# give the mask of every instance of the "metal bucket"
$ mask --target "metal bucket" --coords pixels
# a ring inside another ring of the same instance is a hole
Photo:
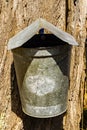
[[[13,54],[15,67],[17,78],[19,90],[22,106],[23,111],[28,115],[35,117],[41,118],[45,118],[52,117],[59,115],[65,112],[67,107],[67,98],[69,83],[69,64],[70,50],[70,46],[59,39],[55,36],[51,34],[46,34],[42,35],[38,34],[39,35],[36,35],[23,45],[23,46],[12,50]]]

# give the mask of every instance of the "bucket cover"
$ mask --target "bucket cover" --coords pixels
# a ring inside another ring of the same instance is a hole
[[[57,27],[45,20],[41,18],[38,19],[30,25],[29,26],[25,28],[17,34],[10,39],[9,38],[8,46],[8,50],[14,49],[21,46],[26,42],[32,38],[37,32],[38,31],[42,28],[44,28],[51,32],[52,33],[57,37],[71,45],[78,45],[78,44],[73,36],[68,33],[63,31]]]

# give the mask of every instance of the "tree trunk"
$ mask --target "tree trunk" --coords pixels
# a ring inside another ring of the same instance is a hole
[[[81,0],[77,1],[68,0],[68,14],[67,25],[67,29],[77,40],[79,44],[79,46],[77,47],[73,47],[71,53],[71,60],[70,77],[70,86],[68,99],[68,107],[67,114],[65,118],[65,130],[69,130],[71,129],[75,130],[79,130],[81,117],[81,113],[83,108],[83,94],[84,90],[85,74],[85,64],[84,66],[85,61],[84,56],[85,52],[85,48],[86,32],[86,5],[87,2],[85,1],[82,2]]]
[[[81,113],[82,109],[83,101],[83,89],[85,80],[84,61],[85,42],[86,36],[85,21],[86,23],[86,0],[82,1],[82,0],[49,0],[42,1],[44,0],[4,0],[6,1],[1,0],[0,5],[0,130],[63,130],[61,129],[68,130],[79,130],[80,128]],[[62,115],[57,117],[45,119],[37,119],[26,115],[22,112],[21,107],[19,95],[17,85],[14,67],[12,53],[7,51],[7,43],[9,39],[11,37],[34,21],[39,17],[44,18],[56,26],[70,33],[75,37],[79,44],[79,46],[77,47],[72,47],[71,54],[70,76],[70,85],[68,99],[68,103],[67,110],[66,114],[62,114]]]

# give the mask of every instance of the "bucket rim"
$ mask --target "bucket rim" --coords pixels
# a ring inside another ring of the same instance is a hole
[[[23,49],[28,49],[37,50],[35,49],[39,50],[43,50],[55,48],[56,49],[60,47],[58,46],[62,47],[60,46],[65,46],[70,47],[72,45],[68,45],[67,43],[63,45],[61,44],[62,45],[57,45],[44,47],[25,47],[21,46],[17,48],[11,50],[14,51],[12,50]]]

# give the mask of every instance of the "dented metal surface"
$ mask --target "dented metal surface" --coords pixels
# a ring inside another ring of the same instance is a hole
[[[12,50],[13,53],[15,66],[18,83],[20,95],[22,106],[23,111],[28,115],[35,117],[44,118],[56,116],[61,114],[66,111],[67,105],[67,96],[69,84],[69,78],[68,80],[69,70],[69,58],[70,54],[69,53],[70,49],[69,45],[65,45],[60,45],[49,47],[24,48],[22,47]]]

